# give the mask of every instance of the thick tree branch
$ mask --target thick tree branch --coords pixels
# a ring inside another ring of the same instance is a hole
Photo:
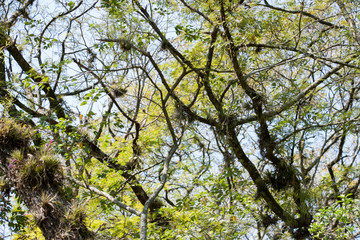
[[[14,43],[13,43],[6,47],[7,50],[16,61],[23,71],[27,73],[30,78],[32,78],[34,82],[38,84],[39,86],[44,92],[50,104],[50,108],[55,112],[58,118],[66,118],[66,117],[65,113],[60,104],[55,93],[52,89],[49,83],[49,79],[46,77],[41,75],[33,69],[30,65],[25,59]]]
[[[278,216],[289,226],[293,228],[299,227],[299,224],[295,218],[294,218],[282,208],[274,198],[261,176],[256,167],[250,160],[246,155],[241,146],[237,138],[235,131],[230,126],[227,130],[227,135],[225,136],[232,150],[236,156],[238,160],[247,171],[252,179],[260,195],[266,202],[271,210]]]

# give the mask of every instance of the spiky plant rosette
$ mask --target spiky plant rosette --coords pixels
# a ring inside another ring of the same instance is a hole
[[[57,194],[53,194],[48,192],[42,191],[41,190],[41,194],[40,203],[37,209],[38,211],[35,213],[33,213],[34,218],[37,223],[41,223],[50,213],[53,216],[60,217],[61,215],[58,210],[58,206],[61,206],[62,202],[58,202],[58,199]]]
[[[71,203],[71,207],[68,208],[66,212],[65,217],[66,221],[69,223],[69,227],[71,230],[72,231],[68,231],[73,233],[75,232],[79,233],[82,237],[88,235],[88,237],[92,237],[92,233],[88,231],[86,226],[85,223],[86,217],[85,204],[78,202],[73,199]]]
[[[62,184],[64,178],[62,165],[58,157],[54,151],[48,146],[44,146],[41,150],[35,153],[34,155],[30,154],[25,154],[20,150],[15,150],[12,154],[9,165],[9,171],[12,175],[12,179],[16,182],[17,188],[25,188],[29,187],[34,188],[41,188],[49,186],[56,187],[60,187]]]

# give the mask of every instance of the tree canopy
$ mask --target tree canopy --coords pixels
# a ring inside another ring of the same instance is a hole
[[[0,5],[0,206],[1,239],[104,239],[360,239],[359,187],[360,183],[359,141],[360,107],[359,51],[360,43],[360,2],[355,0],[127,0],[77,1],[61,0],[36,1],[1,0]]]

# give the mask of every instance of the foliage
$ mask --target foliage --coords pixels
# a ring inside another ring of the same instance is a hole
[[[339,200],[329,206],[325,208],[319,209],[319,212],[314,216],[314,220],[310,228],[310,232],[312,232],[314,239],[352,239],[356,238],[356,230],[359,226],[360,213],[358,208],[359,204],[359,199],[354,200],[350,195],[348,196],[339,196]]]
[[[5,1],[0,6],[0,107],[2,111],[0,122],[0,222],[19,239],[50,238],[148,239],[357,239],[360,233],[357,205],[359,197],[359,118],[360,114],[359,47],[359,1],[295,0],[270,1],[264,0],[149,1],[135,0],[69,1]],[[24,218],[25,211],[32,216]]]

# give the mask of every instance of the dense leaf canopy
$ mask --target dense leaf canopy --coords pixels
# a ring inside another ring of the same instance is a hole
[[[359,141],[360,107],[359,49],[360,45],[360,2],[356,0],[131,0],[74,1],[62,0],[34,1],[1,0],[0,5],[0,132],[0,220],[3,238],[24,239],[317,239],[360,239],[359,187],[360,183]]]

